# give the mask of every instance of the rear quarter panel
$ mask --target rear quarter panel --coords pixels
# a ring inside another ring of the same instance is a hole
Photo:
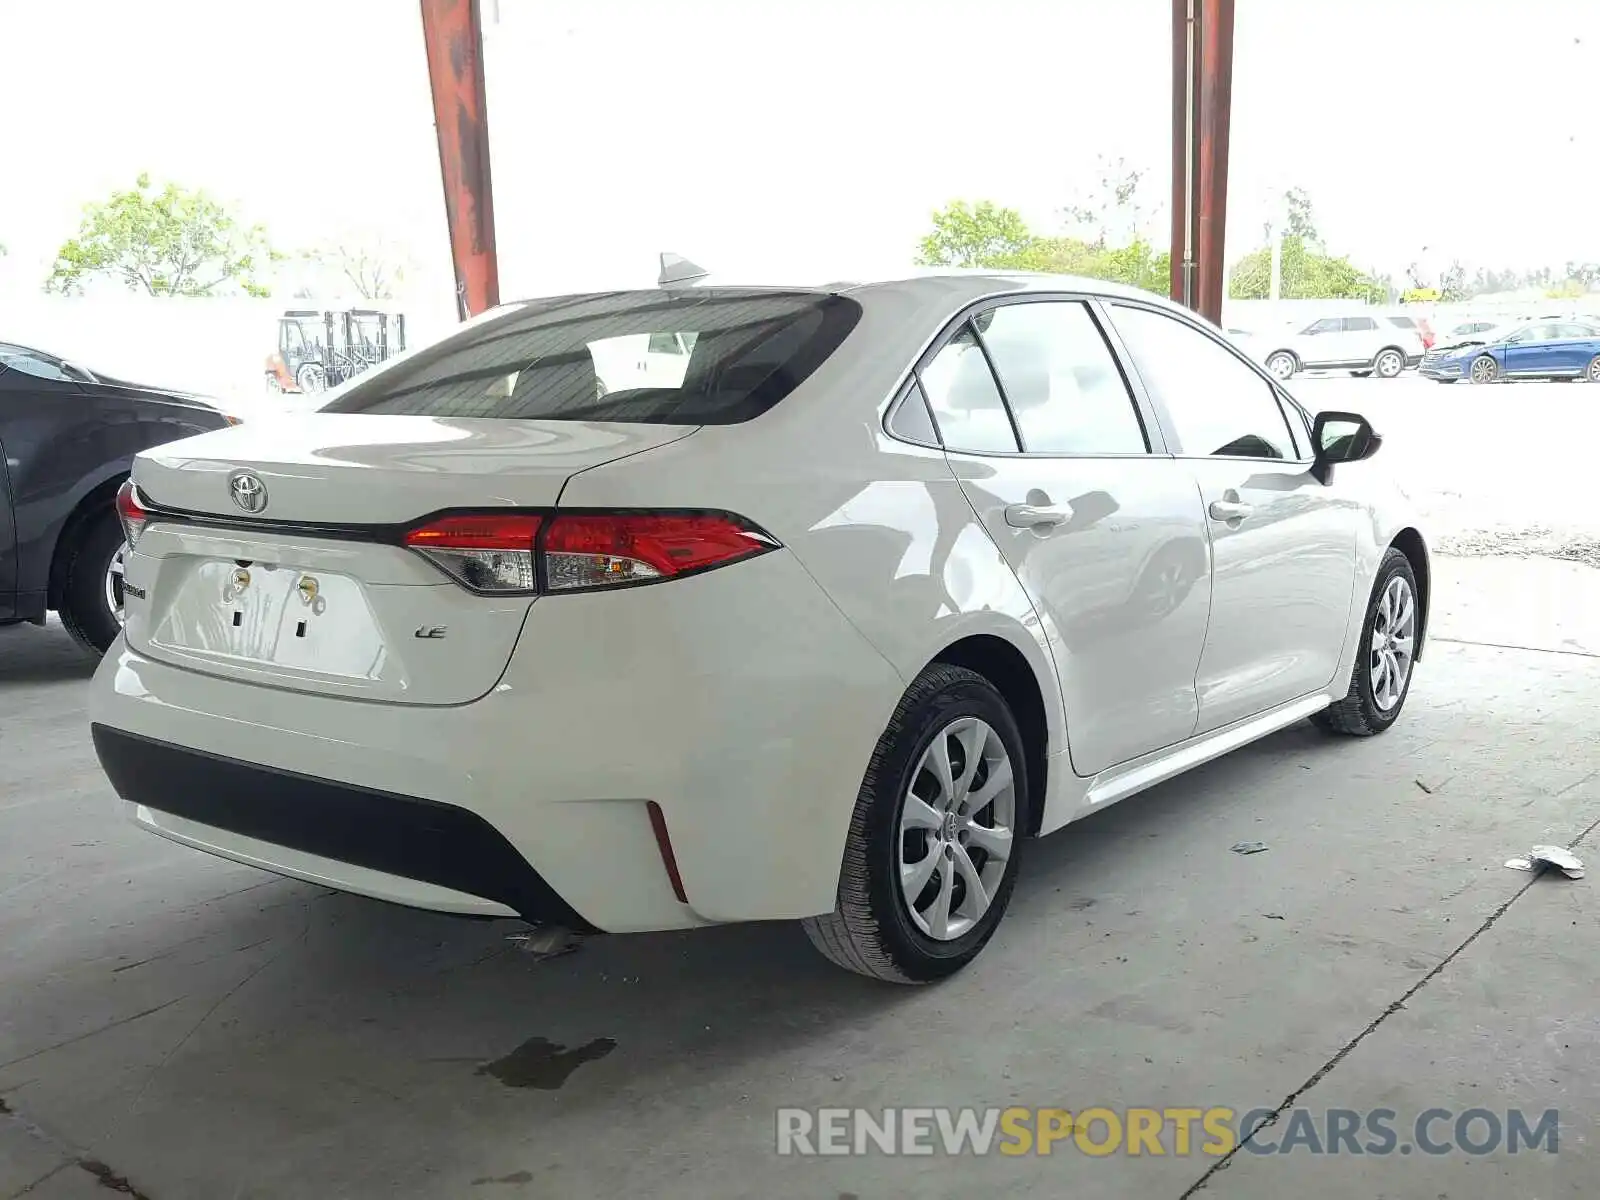
[[[224,426],[227,420],[217,410],[176,402],[120,394],[79,392],[8,394],[7,455],[10,460],[15,511],[19,593],[43,593],[48,587],[51,565],[59,538],[76,510],[87,498],[127,475],[135,455],[147,448]]]

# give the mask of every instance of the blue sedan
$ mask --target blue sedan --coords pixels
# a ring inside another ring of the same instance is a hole
[[[1492,341],[1468,340],[1432,351],[1422,359],[1418,373],[1442,383],[1454,383],[1466,378],[1477,384],[1509,379],[1583,379],[1600,383],[1600,327],[1568,320],[1543,320],[1526,324],[1499,335]]]

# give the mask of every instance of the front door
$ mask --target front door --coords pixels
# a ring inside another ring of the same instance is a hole
[[[1199,326],[1154,309],[1118,303],[1111,316],[1159,413],[1169,442],[1199,488],[1205,506],[1212,562],[1210,623],[1196,679],[1199,733],[1208,732],[1330,686],[1343,650],[1355,578],[1358,509],[1312,476],[1309,437],[1301,422],[1291,424],[1275,388],[1267,377]]]
[[[1062,692],[1072,769],[1083,777],[1190,737],[1197,717],[1194,678],[1204,640],[1210,593],[1205,521],[1195,484],[1186,467],[1162,452],[1152,414],[1141,414],[1088,302],[1043,296],[1000,305],[965,325],[925,365],[919,375],[955,472],[968,498],[1033,601],[1051,647]]]
[[[1555,364],[1559,354],[1558,327],[1541,324],[1524,328],[1508,340],[1505,352],[1505,368],[1507,376],[1528,376],[1549,373],[1560,373]]]
[[[1341,317],[1331,317],[1318,320],[1304,330],[1300,340],[1299,353],[1305,366],[1309,368],[1320,368],[1343,362],[1346,356],[1344,346],[1346,340]]]

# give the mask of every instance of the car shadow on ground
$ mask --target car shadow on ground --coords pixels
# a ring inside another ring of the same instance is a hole
[[[0,627],[0,690],[20,685],[87,679],[93,675],[98,660],[85,651],[53,621],[45,629],[29,624]]]
[[[367,900],[211,859],[126,829],[114,839],[133,842],[138,864],[117,855],[89,887],[121,893],[116,921],[90,929],[67,926],[26,954],[14,1030],[21,1034],[0,1061],[0,1093],[38,1069],[16,1061],[56,1042],[76,1044],[86,1031],[54,1014],[106,1014],[110,1026],[133,1015],[147,1029],[148,1061],[128,1061],[131,1079],[155,1068],[164,1079],[138,1085],[147,1104],[193,1105],[179,1090],[226,1078],[240,1087],[344,1088],[356,1077],[362,1090],[409,1096],[466,1085],[561,1090],[563,1112],[615,1105],[617,1088],[653,1093],[690,1073],[702,1083],[743,1086],[771,1055],[812,1049],[842,1065],[882,1049],[855,1042],[902,1006],[910,1029],[944,991],[891,986],[840,971],[813,952],[797,922],[756,923],[682,932],[591,937],[560,957],[535,959],[507,939],[522,923],[458,918]],[[1190,775],[1031,845],[1010,914],[977,971],[1012,969],[1007,941],[1033,946],[1052,923],[1102,921],[1095,898],[1078,894],[1087,867],[1214,819],[1229,799]],[[1310,730],[1291,731],[1230,757],[1232,771],[1269,772],[1285,745],[1323,741]],[[273,1063],[273,1083],[252,1070],[261,1061]],[[181,1045],[188,1068],[167,1061]],[[129,895],[127,876],[143,880]]]
[[[1249,834],[1251,785],[1282,770],[1286,753],[1310,760],[1339,750],[1310,726],[1299,725],[1030,845],[1011,911],[981,963],[950,990],[895,987],[842,972],[814,953],[797,923],[762,923],[683,932],[593,937],[561,957],[536,960],[507,939],[522,924],[450,917],[343,895],[174,847],[107,818],[114,801],[94,765],[86,722],[58,771],[76,783],[48,827],[50,869],[15,897],[7,934],[8,1031],[0,1043],[0,1088],[27,1110],[29,1081],[45,1073],[71,1088],[91,1079],[141,1112],[202,1112],[236,1093],[328,1095],[327,1103],[395,1104],[397,1114],[420,1095],[485,1097],[480,1089],[560,1090],[563,1112],[613,1107],[619,1090],[653,1094],[690,1078],[705,1086],[757,1090],[764,1063],[798,1053],[845,1070],[897,1048],[880,1045],[886,1028],[905,1027],[905,1054],[917,1055],[921,1029],[941,1008],[1001,985],[1079,924],[1113,928],[1113,911],[1163,902],[1120,897],[1113,864],[1131,862],[1156,838],[1193,842],[1211,856]],[[0,689],[13,680],[80,685],[94,666],[58,628],[9,630],[0,642]]]

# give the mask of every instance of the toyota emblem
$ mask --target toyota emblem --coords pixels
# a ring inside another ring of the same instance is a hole
[[[262,512],[267,507],[268,497],[265,485],[258,475],[249,471],[238,471],[231,476],[229,482],[230,493],[235,504],[244,511],[254,514]]]

